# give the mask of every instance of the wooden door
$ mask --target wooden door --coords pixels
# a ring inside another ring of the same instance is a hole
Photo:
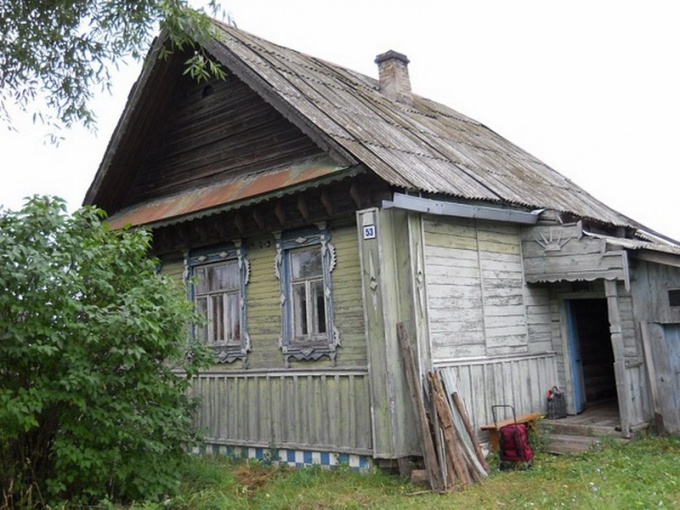
[[[669,367],[671,379],[671,383],[673,390],[673,399],[676,408],[680,409],[680,324],[667,324],[663,326],[665,343],[668,351]]]
[[[647,323],[642,322],[641,326],[645,351],[646,363],[653,400],[656,424],[660,432],[680,433],[680,324],[669,324]]]
[[[582,412],[585,407],[585,389],[582,360],[581,355],[581,348],[578,330],[577,319],[570,300],[565,301],[567,322],[567,333],[570,365],[572,377],[572,389],[574,400],[575,410],[577,414]]]

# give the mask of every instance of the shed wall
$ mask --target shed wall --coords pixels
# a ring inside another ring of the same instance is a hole
[[[635,304],[635,320],[638,326],[640,321],[664,323],[680,323],[680,306],[670,307],[668,291],[672,289],[680,289],[680,268],[639,260],[634,267],[634,278],[631,284],[631,291]]]
[[[671,306],[668,290],[680,289],[680,268],[676,266],[655,263],[636,259],[633,264],[633,278],[631,284],[631,290],[634,319],[634,323],[638,336],[642,338],[646,363],[639,370],[647,369],[644,381],[648,384],[650,397],[649,414],[655,416],[656,425],[668,432],[675,433],[680,432],[680,407],[677,396],[680,391],[677,368],[680,364],[677,346],[677,339],[668,334],[680,324],[680,306]]]

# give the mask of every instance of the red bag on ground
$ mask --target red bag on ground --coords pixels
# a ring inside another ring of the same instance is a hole
[[[501,428],[499,432],[499,452],[500,460],[504,462],[530,462],[533,458],[534,454],[529,444],[528,435],[526,424],[512,424]]]
[[[499,437],[499,458],[502,468],[504,463],[526,463],[530,464],[534,456],[533,451],[530,446],[529,441],[527,425],[523,423],[517,423],[515,410],[513,406],[509,405],[493,405],[492,412],[496,428],[498,423],[496,412],[498,408],[508,408],[512,411],[512,415],[514,423],[500,428],[498,431]]]

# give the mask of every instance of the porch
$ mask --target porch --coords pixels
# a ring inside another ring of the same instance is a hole
[[[603,437],[612,437],[620,441],[626,440],[621,435],[621,422],[619,408],[616,400],[607,400],[591,404],[581,413],[577,415],[570,415],[562,419],[552,420],[545,419],[540,422],[541,433],[546,439],[545,450],[550,453],[559,454],[583,452],[600,443]],[[644,423],[631,429],[632,437],[637,437],[647,432],[648,424]]]

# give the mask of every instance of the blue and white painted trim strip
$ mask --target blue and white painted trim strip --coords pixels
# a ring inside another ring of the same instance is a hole
[[[365,471],[372,467],[372,457],[356,454],[325,452],[306,450],[276,449],[208,444],[203,447],[194,449],[194,453],[203,454],[224,455],[236,459],[255,459],[273,465],[286,465],[297,468],[311,466],[333,467],[346,466],[353,470]]]

